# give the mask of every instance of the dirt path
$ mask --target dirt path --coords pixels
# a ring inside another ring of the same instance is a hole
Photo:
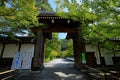
[[[15,79],[18,80],[91,80],[88,76],[78,70],[74,69],[73,64],[73,62],[67,61],[69,60],[58,58],[60,59],[55,59],[47,63],[45,63],[45,69],[42,71],[31,71],[24,73],[17,78]]]

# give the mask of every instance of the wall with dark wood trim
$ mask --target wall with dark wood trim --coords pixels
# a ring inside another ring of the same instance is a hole
[[[6,44],[5,47],[5,49],[4,49],[2,58],[0,58],[0,68],[3,67],[3,68],[7,67],[11,67],[13,59],[13,58],[15,55],[16,54],[17,54],[19,46],[19,44],[13,43],[9,43],[11,44]],[[33,55],[34,53],[34,43],[24,43],[26,44],[21,44],[20,50],[22,55],[26,54],[24,53],[29,53]],[[0,44],[0,54],[1,54],[3,46],[4,45]]]
[[[94,54],[96,58],[97,65],[103,65],[110,66],[108,65],[113,65],[117,62],[116,61],[113,53],[112,55],[110,51],[106,49],[100,48],[100,52],[102,53],[99,53],[98,48],[97,46],[93,46],[89,44],[86,44],[86,52],[92,52],[96,53]],[[120,57],[120,54],[115,54],[116,58],[116,59]],[[114,60],[113,58],[114,56]],[[119,60],[118,61],[119,63]]]

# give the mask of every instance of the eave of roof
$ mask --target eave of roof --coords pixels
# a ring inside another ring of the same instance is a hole
[[[0,37],[0,43],[35,43],[35,37],[30,37],[26,36],[28,37],[16,37],[12,38],[8,37]]]

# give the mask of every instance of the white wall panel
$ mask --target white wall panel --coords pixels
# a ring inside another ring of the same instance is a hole
[[[101,64],[100,59],[99,51],[97,47],[96,48],[95,55],[97,64],[101,65],[99,64]]]
[[[22,44],[21,46],[21,50],[20,51],[22,54],[22,62],[23,60],[22,67],[20,68],[25,69],[31,69],[31,64],[34,51],[34,44]]]
[[[22,44],[21,46],[21,50],[20,51],[22,54],[27,53],[31,53],[33,56],[34,50],[34,44]]]
[[[96,47],[94,46],[88,45],[84,46],[86,47],[86,52],[95,52],[96,51]]]
[[[115,57],[120,57],[120,52],[119,52],[115,54],[117,56]]]
[[[112,60],[113,54],[110,53],[112,52],[106,49],[101,49],[102,56],[106,59],[105,60],[106,65],[113,65],[113,61]]]
[[[18,45],[14,44],[6,44],[3,55],[3,57],[8,58],[15,57],[13,56],[17,53],[18,49]]]
[[[110,54],[107,54],[104,56],[106,65],[113,65],[112,56],[114,55]]]

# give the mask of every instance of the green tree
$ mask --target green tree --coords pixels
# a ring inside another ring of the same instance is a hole
[[[35,0],[0,0],[0,34],[4,34],[3,33],[9,36],[12,35],[14,35],[16,33],[22,32],[23,30],[28,29],[31,27],[37,26],[39,25],[37,17],[39,13],[39,11],[37,7],[36,8],[36,4]]]
[[[47,38],[46,43],[45,57],[45,61],[48,61],[53,59],[57,57],[58,55],[59,57],[60,47],[60,41],[58,37],[58,33],[53,33],[52,36],[53,39],[52,40],[48,40]]]
[[[81,0],[81,2],[79,2],[76,0],[56,0],[57,10],[56,10],[58,15],[63,16],[61,17],[69,18],[76,21],[80,21],[82,24],[79,28],[81,37],[94,45],[98,45],[98,43],[99,43],[101,47],[106,47],[110,49],[111,50],[118,48],[119,45],[109,46],[108,47],[108,43],[110,45],[115,44],[109,39],[116,38],[120,38],[120,6],[120,1],[116,0],[85,0]]]
[[[73,44],[72,40],[61,40],[61,51],[60,56],[63,57],[73,57],[73,52],[74,54],[73,49]]]

